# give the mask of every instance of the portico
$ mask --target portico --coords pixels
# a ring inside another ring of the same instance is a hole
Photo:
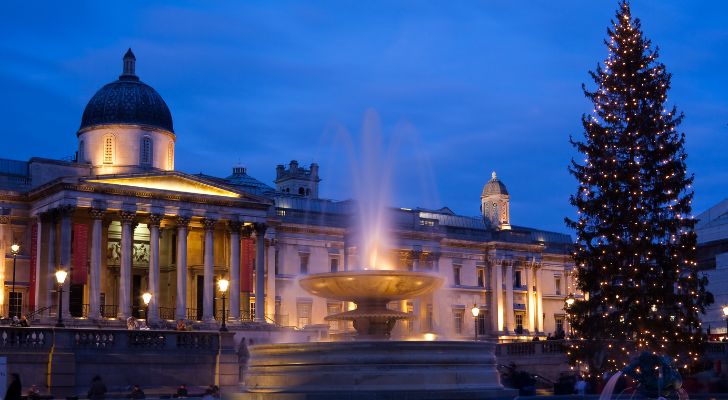
[[[233,293],[239,293],[241,279],[249,281],[243,285],[252,287],[252,277],[257,276],[257,298],[265,298],[265,272],[254,274],[251,265],[241,265],[241,244],[241,229],[253,229],[256,233],[252,239],[263,245],[268,211],[271,203],[266,199],[224,187],[197,177],[176,172],[155,172],[108,179],[98,178],[69,179],[49,185],[28,194],[39,201],[33,203],[29,216],[36,218],[38,227],[34,243],[37,247],[36,268],[45,279],[38,279],[38,293],[49,293],[39,299],[38,307],[49,306],[55,311],[53,272],[60,268],[67,270],[70,278],[64,285],[63,309],[69,311],[65,317],[82,317],[90,319],[113,318],[124,320],[131,316],[144,317],[141,296],[144,291],[152,293],[148,318],[153,324],[161,319],[188,319],[212,322],[221,316],[216,300],[215,283],[220,278],[232,279]],[[250,318],[250,302],[241,302],[239,294],[231,297],[228,314],[231,321]],[[255,251],[258,271],[264,269],[266,250]],[[257,314],[265,317],[265,309],[260,309]]]

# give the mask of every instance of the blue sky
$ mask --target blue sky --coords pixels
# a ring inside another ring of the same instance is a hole
[[[321,196],[340,199],[351,197],[347,153],[340,134],[343,130],[357,140],[367,111],[378,112],[385,141],[394,155],[395,175],[392,204],[405,207],[449,207],[461,214],[478,215],[480,191],[494,169],[509,188],[512,204],[512,223],[566,232],[562,218],[573,213],[567,199],[577,186],[565,168],[574,153],[568,142],[569,135],[580,135],[580,115],[592,109],[581,93],[581,83],[590,84],[588,74],[607,54],[602,42],[617,1],[524,1],[476,1],[180,2],[12,2],[4,5],[0,21],[0,78],[4,144],[0,158],[28,159],[33,156],[60,158],[72,155],[83,108],[95,91],[121,73],[121,57],[129,46],[137,55],[137,74],[161,93],[172,111],[177,136],[177,169],[226,176],[238,162],[247,167],[250,174],[270,184],[277,164],[296,159],[303,163],[318,162],[321,166]],[[696,175],[694,211],[698,213],[726,197],[728,114],[728,25],[728,2],[633,1],[633,14],[641,18],[645,32],[661,50],[662,60],[674,76],[669,101],[687,114],[682,129],[687,134],[688,167]]]

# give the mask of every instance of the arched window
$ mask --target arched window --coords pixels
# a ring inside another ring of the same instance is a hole
[[[79,143],[79,148],[78,153],[77,162],[81,163],[85,162],[85,157],[84,152],[85,154],[84,146],[84,142],[82,139]]]
[[[174,142],[170,141],[168,145],[168,149],[167,168],[169,170],[173,170],[174,168]]]
[[[299,196],[300,195],[304,195],[305,193],[304,188],[302,187],[300,187],[298,191]]]
[[[106,135],[104,138],[104,143],[103,164],[113,164],[114,152],[114,139],[113,135]]]
[[[141,164],[148,165],[152,165],[152,140],[149,136],[142,137],[141,146],[141,150],[140,148],[141,153],[140,158]]]

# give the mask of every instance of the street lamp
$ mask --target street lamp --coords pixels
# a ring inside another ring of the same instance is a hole
[[[480,311],[479,307],[475,303],[474,305],[471,309],[471,312],[474,318],[474,331],[475,335],[474,337],[477,342],[478,336],[478,330],[477,321]]]
[[[726,337],[728,337],[728,305],[724,305],[722,309],[723,313],[726,318]]]
[[[66,279],[68,273],[63,269],[58,269],[55,274],[58,285],[58,320],[55,326],[58,327],[64,327],[62,316],[62,302],[63,285]]]
[[[13,274],[12,281],[11,296],[11,300],[15,293],[16,269],[16,261],[20,248],[19,244],[11,244],[11,250],[13,257]],[[11,305],[10,314],[9,312],[11,318],[15,316],[15,309],[17,306],[17,298],[14,299],[14,304],[11,302],[10,307]]]
[[[152,294],[148,292],[146,292],[142,294],[142,298],[145,305],[145,317],[147,326],[149,326],[149,313],[148,315],[149,309],[149,304],[152,298]]]
[[[575,302],[575,297],[573,293],[570,293],[565,300],[566,306],[568,308],[570,308]],[[573,337],[573,329],[572,324],[570,320],[571,314],[567,313],[568,320],[569,324],[569,327],[570,337]]]
[[[218,282],[218,286],[220,291],[222,295],[222,321],[220,329],[221,332],[225,332],[228,331],[226,324],[226,311],[225,296],[229,285],[229,281],[225,279],[220,279]]]

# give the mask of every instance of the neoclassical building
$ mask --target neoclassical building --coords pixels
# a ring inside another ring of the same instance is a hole
[[[246,320],[300,328],[327,324],[331,335],[346,335],[351,327],[323,319],[352,305],[314,297],[300,289],[296,281],[300,275],[358,268],[355,228],[351,225],[354,202],[319,199],[319,165],[301,166],[295,161],[277,167],[273,187],[250,176],[244,167],[235,167],[227,178],[175,171],[176,136],[171,113],[160,95],[136,76],[134,54],[129,50],[123,58],[123,71],[118,79],[102,87],[90,100],[83,113],[77,135],[77,152],[73,162],[38,158],[23,161],[0,159],[0,246],[5,256],[0,258],[0,274],[5,284],[0,299],[3,315],[34,314],[51,318],[58,308],[55,275],[58,268],[70,272],[63,288],[63,316],[69,324],[113,323],[131,316],[147,317],[152,323],[183,318],[209,325],[221,319],[221,304],[215,283],[222,278],[229,279],[227,315],[232,326]],[[442,275],[447,283],[431,295],[390,305],[414,316],[396,329],[396,334],[405,337],[431,333],[452,337],[471,337],[474,333],[496,335],[505,340],[567,330],[563,303],[573,286],[570,236],[511,224],[508,190],[494,172],[483,188],[479,217],[458,216],[446,207],[436,210],[401,208],[391,210],[396,246],[391,255],[397,262],[396,268],[429,271]],[[20,244],[14,277],[11,244]],[[145,291],[153,295],[147,312],[140,297]],[[474,304],[482,310],[476,320],[469,312]]]

